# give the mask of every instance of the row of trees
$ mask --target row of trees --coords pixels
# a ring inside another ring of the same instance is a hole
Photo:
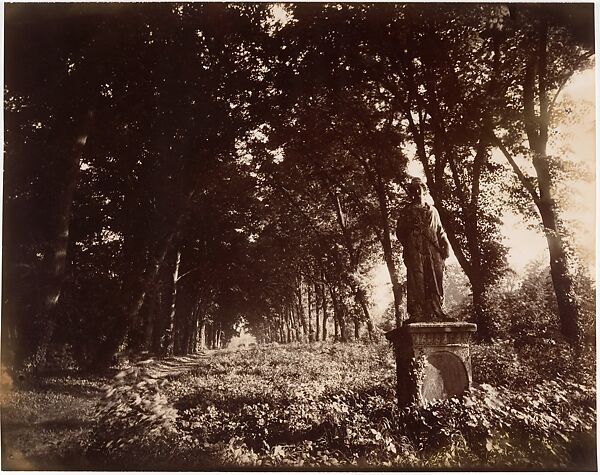
[[[592,43],[587,5],[502,5],[348,4],[198,4],[11,5],[6,8],[5,146],[3,348],[17,365],[37,366],[45,361],[50,344],[71,344],[82,363],[102,368],[121,349],[181,354],[227,342],[243,319],[260,340],[323,339],[330,315],[344,340],[352,326],[373,331],[368,272],[383,258],[392,284],[395,324],[402,322],[404,290],[398,245],[393,237],[395,213],[403,198],[409,159],[419,160],[456,256],[469,281],[473,298],[473,318],[486,340],[494,335],[494,318],[487,295],[506,270],[506,251],[499,231],[503,208],[510,204],[534,213],[548,240],[552,278],[563,335],[576,346],[580,340],[579,312],[570,265],[569,240],[553,192],[562,161],[548,154],[552,129],[561,113],[560,90],[576,72],[590,65]]]

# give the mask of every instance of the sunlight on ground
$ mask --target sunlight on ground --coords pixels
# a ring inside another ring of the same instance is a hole
[[[235,335],[230,341],[228,348],[246,347],[252,344],[256,344],[256,338],[252,335],[246,332],[242,329],[239,336],[235,337]]]

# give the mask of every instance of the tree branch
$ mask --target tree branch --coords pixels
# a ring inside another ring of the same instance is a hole
[[[551,114],[553,111],[556,104],[558,98],[560,94],[575,72],[583,65],[584,61],[590,58],[594,54],[587,52],[581,56],[574,67],[570,69],[568,73],[558,87],[556,92],[553,97],[550,101],[548,109],[548,113]]]
[[[495,134],[492,130],[488,130],[488,134],[492,143],[500,149],[511,166],[522,184],[530,194],[535,203],[538,204],[540,199],[533,185],[527,178],[522,171],[515,161],[511,154],[501,140]]]

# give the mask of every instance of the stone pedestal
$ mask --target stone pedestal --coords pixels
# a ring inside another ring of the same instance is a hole
[[[476,324],[464,322],[432,322],[406,324],[385,334],[386,338],[393,342],[397,368],[397,393],[400,406],[406,406],[412,403],[423,405],[434,400],[458,396],[472,385],[472,375],[469,345],[472,333],[477,329]]]

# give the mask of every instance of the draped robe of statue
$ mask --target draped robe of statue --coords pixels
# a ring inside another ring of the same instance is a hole
[[[445,260],[448,256],[449,244],[446,234],[442,227],[438,212],[435,208],[426,203],[413,203],[408,204],[402,208],[397,224],[396,233],[403,247],[403,258],[407,271],[407,309],[410,322],[442,321],[446,318],[442,309],[443,301],[443,276],[445,268]]]

